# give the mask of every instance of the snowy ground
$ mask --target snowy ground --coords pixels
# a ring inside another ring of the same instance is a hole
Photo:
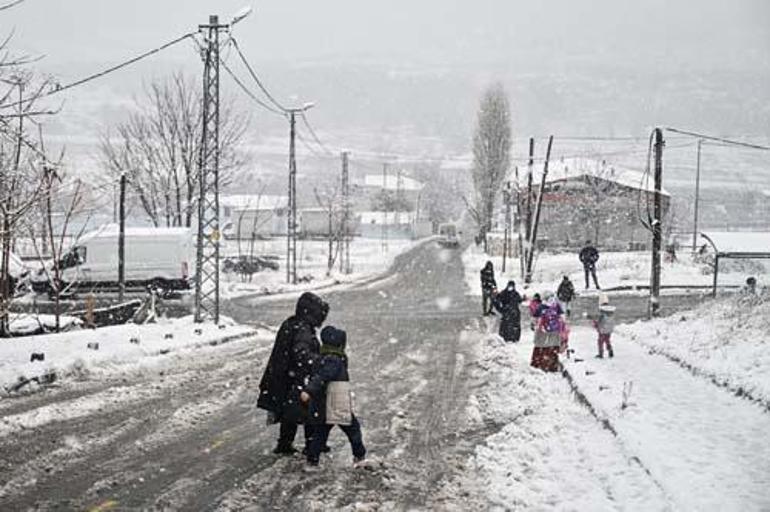
[[[770,464],[770,444],[765,442],[770,426],[768,395],[770,388],[770,359],[766,356],[769,301],[741,295],[721,298],[667,318],[618,326],[613,337],[616,358],[596,360],[596,333],[580,317],[573,323],[570,345],[575,351],[572,359],[564,360],[566,380],[561,374],[545,374],[528,366],[532,348],[532,333],[526,329],[519,344],[505,344],[497,335],[497,318],[488,318],[473,332],[465,333],[467,343],[478,347],[478,384],[469,401],[468,415],[487,425],[497,425],[498,430],[476,448],[469,480],[477,475],[493,504],[501,509],[621,510],[770,510]],[[467,281],[473,293],[478,293],[478,270],[485,259],[471,250],[463,256]],[[549,268],[558,265],[559,258],[552,258]]]
[[[649,286],[650,279],[651,257],[650,252],[602,252],[597,267],[597,275],[601,288],[606,289],[625,287]],[[536,258],[533,281],[528,289],[539,292],[550,291],[555,292],[564,275],[568,275],[579,294],[584,289],[585,283],[583,269],[576,253],[543,253]],[[486,261],[493,261],[498,286],[503,287],[509,279],[521,283],[520,263],[517,258],[507,261],[505,274],[502,270],[502,257],[491,257],[483,253],[481,249],[472,244],[463,255],[463,261],[467,268],[476,270],[466,274],[467,284],[473,294],[480,295],[479,273]],[[713,283],[713,276],[705,264],[694,262],[686,252],[681,251],[677,263],[662,262],[661,285],[675,287],[699,286],[710,287]],[[719,285],[743,285],[750,274],[756,276],[760,286],[770,284],[770,265],[764,265],[765,273],[755,272],[760,267],[742,268],[725,265],[720,267]]]
[[[358,282],[374,276],[388,269],[396,257],[425,240],[412,240],[400,239],[389,240],[384,246],[380,239],[358,238],[353,239],[350,246],[351,274],[340,273],[338,260],[331,274],[327,277],[328,242],[319,240],[299,240],[297,248],[297,276],[300,281],[297,285],[287,285],[285,268],[286,240],[262,240],[255,242],[254,254],[279,256],[279,271],[265,271],[255,274],[252,282],[243,282],[238,275],[230,273],[222,273],[222,295],[228,298],[258,294],[267,295],[321,288],[341,284]],[[224,252],[227,255],[238,256],[238,241],[227,241]],[[242,241],[241,248],[242,253],[248,253],[248,242]]]
[[[651,321],[619,326],[615,335],[621,345],[634,342],[651,351],[665,356],[695,373],[703,375],[739,394],[744,394],[770,407],[770,323],[770,294],[763,297],[749,297],[743,295],[735,297],[726,297],[706,303],[689,312]]]
[[[208,323],[195,324],[191,316],[178,319],[161,319],[158,323],[142,325],[130,324],[90,330],[78,330],[57,334],[49,334],[9,339],[0,344],[0,386],[7,389],[24,378],[30,379],[54,371],[58,381],[69,378],[81,378],[87,375],[102,376],[119,371],[128,371],[153,365],[155,357],[182,350],[199,347],[226,340],[257,334],[253,328],[237,324],[224,318],[219,326]],[[44,361],[30,362],[31,353],[44,353]],[[98,343],[98,349],[89,348],[94,346]]]

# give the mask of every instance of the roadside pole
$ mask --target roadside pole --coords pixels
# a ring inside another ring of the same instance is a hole
[[[121,173],[119,188],[119,226],[118,249],[118,281],[119,301],[121,304],[124,300],[125,290],[125,196],[127,179],[125,173]]]
[[[698,139],[697,146],[696,178],[695,192],[694,211],[693,239],[692,246],[692,252],[695,253],[697,245],[699,212],[699,198],[700,182],[701,160],[701,152],[703,139]]]
[[[649,317],[657,317],[659,313],[661,266],[660,254],[662,238],[662,176],[663,166],[662,161],[663,149],[665,144],[661,129],[656,128],[654,133],[655,137],[654,150],[654,205],[652,227],[653,238],[652,249],[652,262],[650,306],[649,313]]]
[[[528,254],[525,278],[525,283],[530,283],[532,278],[534,255],[535,248],[542,205],[548,171],[549,163],[553,141],[552,134],[549,138],[544,166],[543,174],[536,204],[535,217],[531,232],[531,237],[528,241]]]

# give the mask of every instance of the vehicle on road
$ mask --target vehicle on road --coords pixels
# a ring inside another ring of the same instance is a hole
[[[250,275],[265,270],[279,270],[279,264],[276,256],[250,255],[235,256],[227,257],[223,260],[222,267],[222,271],[226,273],[230,272],[240,274]]]
[[[125,233],[125,283],[127,288],[146,287],[151,286],[160,290],[180,290],[189,289],[194,257],[194,246],[191,231],[187,228],[126,228]],[[104,228],[88,233],[79,239],[59,260],[59,290],[70,289],[112,288],[118,285],[118,247],[119,233],[116,226],[110,225]],[[33,290],[40,292],[50,291],[54,274],[49,263],[46,268],[38,271],[31,279]]]
[[[453,223],[440,224],[438,233],[439,235],[439,244],[444,247],[454,248],[459,246],[459,239],[457,235],[457,226]]]

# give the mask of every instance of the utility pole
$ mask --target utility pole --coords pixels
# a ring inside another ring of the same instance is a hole
[[[295,149],[296,125],[295,110],[289,111],[290,121],[289,167],[288,188],[288,209],[287,240],[286,274],[288,284],[296,284],[297,280],[296,269],[296,246],[297,242],[296,237],[297,220],[296,195],[296,158]]]
[[[695,191],[694,216],[693,238],[692,247],[693,254],[696,250],[698,233],[699,209],[699,197],[700,181],[701,159],[701,152],[703,139],[698,139],[697,144],[696,180]]]
[[[511,198],[512,194],[510,181],[508,181],[504,192],[505,210],[505,221],[504,240],[503,249],[502,272],[506,272],[506,261],[510,256],[509,252],[511,241]]]
[[[518,236],[518,253],[520,265],[520,271],[521,277],[523,280],[525,273],[523,243],[523,235],[522,230],[523,230],[521,206],[521,187],[519,179],[519,171],[518,166],[515,167],[516,197],[516,217],[515,226]]]
[[[388,198],[387,187],[388,165],[386,161],[383,165],[383,187],[382,191],[383,197],[383,221],[381,227],[381,244],[383,252],[387,252],[388,248],[388,242],[387,244],[388,234],[387,226],[388,218]]]
[[[662,177],[663,165],[662,161],[664,144],[662,129],[656,128],[654,132],[655,139],[654,148],[654,203],[652,227],[653,240],[652,247],[652,263],[650,307],[649,317],[657,317],[659,313],[661,266],[660,254],[662,238]]]
[[[403,172],[400,168],[397,172],[396,187],[396,195],[394,203],[395,207],[394,219],[394,223],[396,228],[397,235],[401,225],[401,213],[400,209],[402,202],[402,172]]]
[[[297,210],[297,206],[296,177],[297,173],[296,156],[296,114],[304,115],[305,112],[315,105],[312,103],[305,103],[304,106],[297,108],[285,109],[285,113],[289,114],[290,127],[289,152],[288,207],[287,240],[287,256],[286,260],[287,274],[287,284],[297,284],[297,229],[298,225]]]
[[[199,176],[198,221],[195,296],[195,322],[203,322],[206,317],[219,323],[219,278],[220,264],[219,187],[219,135],[220,113],[219,75],[220,53],[220,32],[227,30],[229,25],[219,23],[218,15],[210,15],[208,24],[199,25],[199,30],[205,34],[206,47],[202,51],[204,66],[202,118],[202,140],[199,161]]]
[[[119,302],[122,303],[125,295],[125,208],[126,176],[124,171],[120,176],[119,189],[119,226],[118,249],[118,282]]]
[[[552,134],[549,138],[541,183],[537,201],[534,223],[532,227],[531,237],[528,244],[529,254],[527,260],[527,264],[525,278],[525,283],[530,283],[532,278],[532,270],[534,257],[534,253],[537,237],[538,228],[542,205],[548,171],[549,163],[553,140]]]
[[[534,161],[534,150],[535,140],[531,137],[529,141],[529,154],[527,178],[527,192],[525,228],[525,239],[527,244],[531,241],[532,219],[532,197]],[[529,256],[529,247],[525,245],[525,270],[530,265],[526,260]]]
[[[340,272],[346,274],[351,274],[350,257],[350,199],[349,176],[349,154],[346,150],[341,153],[342,161],[342,166],[341,189],[343,200],[343,212],[341,229],[343,246],[340,251]]]

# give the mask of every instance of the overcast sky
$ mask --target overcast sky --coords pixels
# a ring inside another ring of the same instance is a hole
[[[239,36],[255,60],[365,60],[442,66],[483,62],[518,62],[535,65],[543,59],[543,51],[559,50],[554,59],[573,56],[603,64],[626,65],[631,57],[665,65],[730,66],[753,65],[767,69],[770,44],[770,3],[765,0],[537,0],[387,0],[291,0],[30,0],[0,15],[0,25],[17,29],[17,44],[46,57],[52,67],[72,61],[115,60],[189,30],[215,12],[227,19],[245,5],[254,6],[255,12],[237,28]]]

